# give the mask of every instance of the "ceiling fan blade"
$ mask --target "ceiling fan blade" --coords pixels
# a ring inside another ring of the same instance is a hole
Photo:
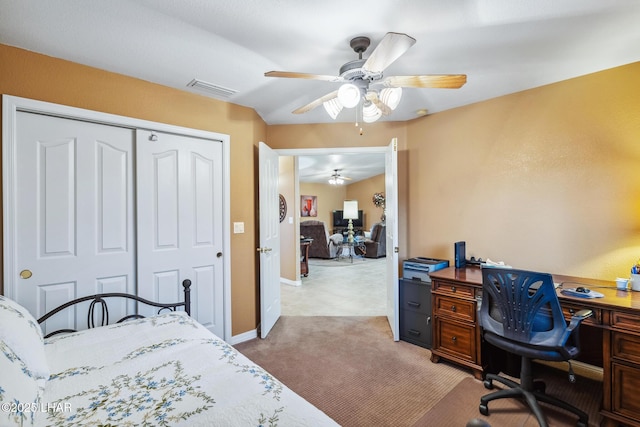
[[[425,88],[459,88],[465,84],[467,80],[467,76],[463,74],[449,75],[426,75],[404,76],[390,76],[383,79],[380,83],[388,87],[402,87]]]
[[[322,75],[306,73],[293,72],[277,71],[270,71],[263,74],[267,77],[295,78],[307,79],[334,82],[340,82],[344,80],[338,76]]]
[[[384,37],[363,65],[362,68],[372,73],[380,73],[409,49],[416,41],[415,39],[405,34],[389,32]]]
[[[325,102],[337,97],[338,91],[336,90],[317,99],[304,106],[297,109],[291,112],[295,114],[300,114],[305,113],[321,105]]]

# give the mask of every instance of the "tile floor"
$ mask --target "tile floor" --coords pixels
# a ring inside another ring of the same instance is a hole
[[[348,259],[332,260],[309,259],[309,277],[302,277],[302,286],[295,286],[281,284],[282,315],[297,316],[375,316],[386,315],[386,258],[371,259],[367,258],[355,258],[352,264]]]

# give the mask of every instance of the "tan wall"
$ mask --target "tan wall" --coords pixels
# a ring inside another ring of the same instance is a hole
[[[504,261],[516,267],[609,280],[628,276],[630,267],[640,256],[640,95],[640,62],[630,65],[491,100],[408,122],[407,152],[409,174],[408,191],[409,232],[406,236],[410,255],[453,258],[453,243],[458,240],[466,241],[467,255]]]
[[[280,224],[280,232],[281,240],[280,255],[281,259],[280,268],[280,277],[293,281],[298,280],[300,263],[298,262],[300,254],[299,249],[299,245],[296,241],[297,236],[296,231],[296,222],[292,220],[290,224],[289,218],[294,219],[298,216],[294,202],[295,190],[295,158],[291,156],[279,156],[279,193],[284,196],[287,206],[287,211],[286,218]]]
[[[363,210],[364,218],[364,230],[370,230],[374,223],[380,222],[383,211],[375,206],[372,201],[374,193],[380,193],[385,194],[385,175],[381,174],[368,179],[351,184],[347,186],[347,199],[358,200],[358,208]]]
[[[266,126],[253,110],[151,83],[0,45],[0,93],[227,134],[231,135],[231,221],[245,221],[245,234],[231,234],[232,292],[232,331],[234,335],[255,329],[259,321],[259,293],[257,275],[257,142],[263,140],[273,148],[366,147],[388,145],[393,137],[399,138],[399,223],[400,257],[431,256],[452,259],[453,241],[467,240],[468,254],[502,260],[519,267],[605,279],[628,275],[630,264],[640,257],[640,84],[640,63],[634,64],[406,122],[382,122],[363,126],[363,136],[352,123],[334,124]]]
[[[258,322],[258,297],[256,241],[255,194],[256,147],[259,140],[266,140],[266,125],[252,109],[246,108],[154,84],[144,81],[41,55],[0,44],[0,93],[159,122],[222,133],[230,135],[231,147],[230,159],[232,171],[231,184],[231,221],[241,221],[245,223],[245,234],[231,234],[232,316],[232,331],[234,335],[255,329]]]
[[[318,207],[317,217],[300,217],[300,221],[311,220],[317,220],[325,222],[328,228],[329,234],[332,234],[333,221],[332,220],[332,214],[333,210],[340,210],[343,206],[343,202],[346,198],[346,186],[336,186],[328,184],[310,183],[300,183],[300,196],[317,196],[317,209]]]

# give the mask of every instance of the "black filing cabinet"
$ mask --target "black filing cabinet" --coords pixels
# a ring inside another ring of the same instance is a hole
[[[399,281],[400,287],[399,291],[400,301],[400,339],[426,348],[431,348],[432,344],[432,335],[431,314],[432,310],[431,301],[431,281],[412,280],[403,278]]]

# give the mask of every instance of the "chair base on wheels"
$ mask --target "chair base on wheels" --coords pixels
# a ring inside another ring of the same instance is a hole
[[[545,394],[545,387],[543,382],[539,381],[533,381],[531,374],[531,361],[525,357],[522,358],[521,379],[521,383],[519,384],[507,378],[494,374],[487,374],[484,384],[486,389],[492,389],[494,380],[506,385],[507,389],[499,390],[484,396],[480,400],[479,410],[481,414],[487,416],[489,415],[488,402],[498,399],[505,398],[523,398],[537,419],[540,427],[549,427],[539,402],[546,403],[560,408],[575,414],[578,418],[577,427],[588,427],[588,415],[579,409],[555,397]]]

